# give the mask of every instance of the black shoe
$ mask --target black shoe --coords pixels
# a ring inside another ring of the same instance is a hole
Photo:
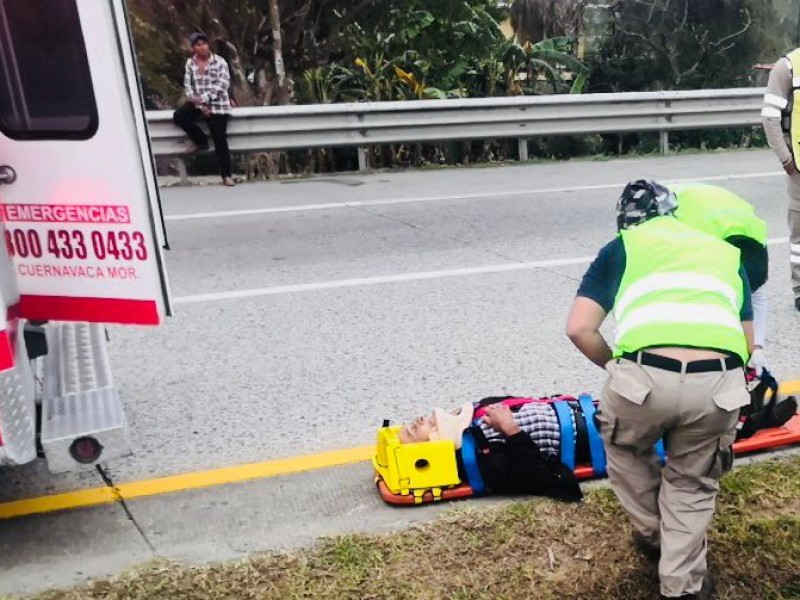
[[[799,297],[794,300],[795,305],[795,308],[799,311],[800,311],[800,297]]]
[[[661,554],[660,546],[654,544],[637,531],[634,531],[632,535],[632,542],[637,551],[650,561],[657,562],[660,560]]]
[[[798,403],[794,396],[790,396],[775,405],[773,409],[767,424],[768,427],[781,427],[793,417],[797,413]]]
[[[702,583],[702,587],[699,592],[691,594],[686,594],[676,597],[680,600],[710,600],[715,597],[716,586],[715,585],[715,578],[709,569],[705,575]],[[662,595],[659,597],[663,600],[668,600],[669,597]]]
[[[743,426],[737,433],[737,439],[747,438],[750,437],[760,430],[781,427],[787,422],[796,414],[798,407],[798,402],[794,396],[790,396],[776,403],[771,402],[767,407],[748,416],[745,421]]]

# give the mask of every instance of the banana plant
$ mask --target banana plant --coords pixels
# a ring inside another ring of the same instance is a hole
[[[556,82],[562,82],[561,74],[565,72],[571,72],[574,76],[573,82],[570,89],[570,93],[581,93],[585,87],[588,77],[588,67],[575,57],[571,51],[573,42],[570,38],[562,37],[555,37],[542,40],[534,44],[526,43],[524,49],[530,65],[535,69],[544,73],[553,85],[554,93],[557,89]]]

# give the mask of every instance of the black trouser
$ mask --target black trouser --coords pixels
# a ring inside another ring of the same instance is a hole
[[[219,165],[220,173],[223,178],[231,176],[231,161],[226,134],[229,114],[212,114],[204,118],[207,124],[214,143],[215,151]],[[188,102],[174,112],[173,120],[176,125],[185,131],[191,140],[199,147],[208,148],[208,138],[195,121],[202,116],[202,112],[192,102]]]

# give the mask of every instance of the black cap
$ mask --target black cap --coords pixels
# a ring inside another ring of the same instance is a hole
[[[194,46],[199,40],[208,41],[206,34],[201,32],[193,32],[189,37],[190,46]]]

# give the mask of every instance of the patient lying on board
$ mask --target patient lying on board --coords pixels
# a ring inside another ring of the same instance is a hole
[[[475,410],[472,403],[467,403],[453,411],[447,412],[437,407],[429,417],[418,417],[412,422],[401,427],[398,434],[401,443],[410,443],[449,439],[455,443],[460,479],[467,482],[462,452],[462,441],[465,430],[469,431],[476,444],[476,462],[487,491],[491,493],[540,495],[570,501],[579,501],[583,496],[573,471],[559,460],[559,427],[556,414],[547,403],[532,403],[522,406],[515,413],[498,398],[483,408],[484,412],[478,425],[471,426]]]
[[[465,431],[469,431],[477,447],[477,465],[488,492],[493,493],[541,495],[571,501],[581,500],[582,495],[573,471],[561,462],[561,430],[556,412],[547,400],[534,400],[509,408],[507,402],[516,403],[514,399],[508,397],[484,398],[476,405],[467,403],[449,412],[436,407],[428,417],[419,417],[399,429],[398,436],[402,444],[447,439],[452,440],[456,448],[460,479],[467,482],[461,447]],[[798,404],[794,397],[780,399],[776,393],[777,383],[769,375],[758,381],[751,376],[749,380],[751,404],[742,410],[742,416],[737,432],[737,439],[750,437],[760,430],[782,426],[796,413]],[[585,421],[578,403],[570,398],[571,417],[578,465],[591,462]],[[771,390],[770,400],[765,400],[765,395]]]

